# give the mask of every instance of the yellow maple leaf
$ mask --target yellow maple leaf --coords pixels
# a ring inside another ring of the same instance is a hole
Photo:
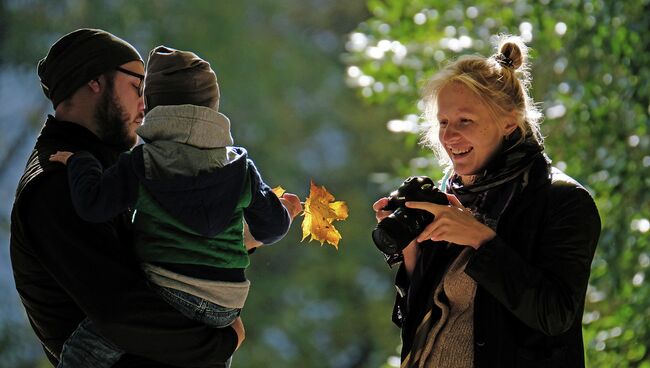
[[[273,187],[272,192],[279,198],[281,198],[286,191],[282,186],[278,186],[274,188]]]
[[[312,180],[310,184],[310,196],[305,200],[302,227],[303,235],[302,240],[311,235],[310,241],[317,240],[321,242],[321,246],[325,241],[332,245],[337,249],[339,241],[342,237],[338,231],[333,225],[334,220],[345,220],[348,216],[348,207],[344,201],[335,201],[335,197],[327,191],[325,187],[316,185]]]

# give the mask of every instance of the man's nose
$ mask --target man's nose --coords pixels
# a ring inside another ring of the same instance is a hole
[[[145,105],[144,96],[139,96],[138,103],[138,113],[143,113],[145,109]]]

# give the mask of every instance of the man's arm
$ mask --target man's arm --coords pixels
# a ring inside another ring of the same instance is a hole
[[[34,184],[28,196],[21,204],[24,217],[29,219],[26,231],[32,238],[34,251],[52,276],[96,325],[100,333],[129,353],[170,364],[188,367],[217,366],[231,355],[237,346],[237,335],[232,328],[213,329],[187,319],[163,301],[148,287],[130,248],[129,235],[120,230],[122,216],[109,222],[97,224],[88,223],[78,217],[72,205],[65,171],[61,170]]]

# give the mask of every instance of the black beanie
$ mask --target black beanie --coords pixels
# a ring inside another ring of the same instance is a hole
[[[64,36],[55,42],[51,47],[46,57],[38,61],[38,73],[45,96],[52,101],[54,108],[90,80],[125,63],[136,60],[143,61],[136,49],[125,41],[105,31],[98,29],[79,29]]]
[[[150,51],[147,67],[144,92],[145,98],[145,106],[147,112],[159,105],[174,105],[189,104],[210,107],[218,112],[220,94],[216,76],[209,63],[191,52],[178,50],[163,46],[159,46]]]

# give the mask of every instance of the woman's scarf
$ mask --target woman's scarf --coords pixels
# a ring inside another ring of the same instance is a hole
[[[521,192],[528,183],[529,170],[537,158],[544,156],[542,147],[531,135],[517,145],[519,134],[515,133],[505,140],[500,150],[474,182],[468,185],[463,184],[459,175],[453,174],[449,177],[446,184],[447,192],[454,194],[466,208],[470,210],[479,221],[496,231],[499,219],[508,206],[515,195]]]
[[[452,173],[442,185],[444,190],[455,195],[465,207],[469,209],[477,220],[496,231],[500,217],[508,207],[514,197],[524,189],[528,183],[529,171],[535,161],[541,157],[549,161],[543,153],[543,147],[531,135],[519,143],[520,135],[517,131],[504,141],[501,148],[480,175],[476,177],[473,183],[468,185],[463,184],[459,175]],[[436,323],[426,316],[430,316],[435,305],[433,301],[434,286],[430,300],[426,307],[427,312],[417,328],[410,352],[400,367],[417,367],[427,359],[425,346],[429,333]]]

